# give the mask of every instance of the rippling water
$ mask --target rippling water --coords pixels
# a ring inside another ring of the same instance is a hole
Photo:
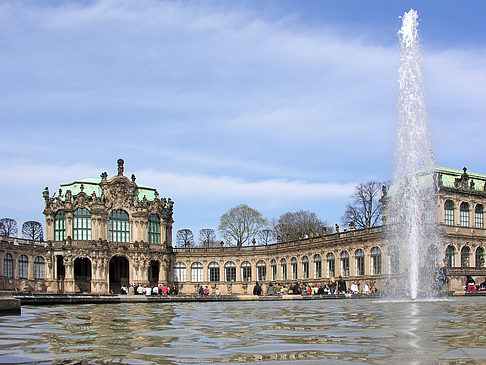
[[[151,304],[77,305],[64,306],[23,307],[21,316],[0,316],[0,363],[49,363],[68,364],[80,361],[84,363],[119,363],[134,364],[157,363],[163,364],[280,362],[285,361],[309,363],[359,363],[376,364],[399,363],[457,363],[486,361],[485,298],[463,298],[425,302],[386,302],[370,300],[333,300],[311,301],[185,303]]]

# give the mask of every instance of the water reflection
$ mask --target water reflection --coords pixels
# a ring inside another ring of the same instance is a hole
[[[327,363],[365,363],[369,364],[402,363],[417,363],[486,358],[486,337],[483,333],[483,324],[486,319],[483,310],[481,297],[428,302],[388,302],[365,300],[347,300],[264,302],[172,303],[24,307],[21,315],[0,317],[0,363],[69,363],[75,360],[132,364],[149,363],[183,364],[236,362],[243,363],[294,361]]]

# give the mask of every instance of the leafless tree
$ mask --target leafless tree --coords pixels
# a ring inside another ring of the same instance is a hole
[[[320,234],[325,227],[327,227],[327,223],[319,219],[315,213],[307,211],[302,210],[295,212],[288,212],[283,214],[277,219],[272,222],[273,227],[276,234],[283,241],[293,240],[303,238],[312,234]]]
[[[189,229],[181,229],[177,231],[176,238],[176,242],[179,247],[193,247],[194,245],[194,239],[193,232]]]
[[[16,237],[18,233],[17,223],[15,219],[9,218],[3,218],[1,219],[0,220],[0,236],[12,237]]]
[[[220,217],[219,230],[228,241],[235,240],[238,247],[250,243],[258,233],[261,228],[267,225],[266,219],[256,210],[246,205],[242,204],[231,209]]]
[[[381,224],[382,214],[383,208],[380,200],[382,192],[383,183],[371,181],[373,182],[362,183],[356,186],[354,192],[351,196],[352,202],[347,204],[347,206],[341,221],[346,226],[354,225],[358,229],[363,229],[367,227],[372,227]]]
[[[199,231],[199,235],[198,237],[199,243],[201,247],[215,247],[219,245],[220,244],[216,241],[216,237],[215,230],[211,228],[204,228]]]
[[[41,223],[40,223],[36,221],[27,221],[23,223],[22,228],[22,234],[25,238],[38,241],[43,239],[43,229]]]
[[[258,236],[258,241],[263,244],[266,245],[273,242],[275,240],[276,236],[275,231],[272,229],[267,228],[259,231]]]

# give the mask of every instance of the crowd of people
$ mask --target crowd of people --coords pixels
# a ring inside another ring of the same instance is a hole
[[[145,295],[149,296],[154,295],[164,296],[171,295],[178,295],[179,289],[175,285],[169,286],[164,284],[152,286],[148,285],[137,285],[131,284],[128,286],[122,285],[120,290],[120,294],[125,295]]]
[[[345,294],[370,294],[377,293],[378,289],[373,287],[369,281],[365,283],[361,290],[358,282],[353,282],[348,290],[346,281],[340,275],[337,282],[332,280],[327,283],[312,285],[310,284],[297,282],[291,285],[283,285],[270,283],[267,287],[266,293],[263,293],[263,289],[257,281],[253,289],[253,295],[290,295],[288,294],[297,295],[322,295]]]

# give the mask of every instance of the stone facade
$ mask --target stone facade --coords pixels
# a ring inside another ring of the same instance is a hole
[[[401,275],[406,270],[395,257],[385,238],[387,225],[359,230],[350,229],[332,234],[312,234],[307,238],[294,241],[261,246],[206,248],[172,248],[173,203],[170,199],[160,198],[156,190],[137,184],[134,174],[130,179],[124,176],[123,160],[118,160],[118,175],[108,179],[107,173],[102,173],[99,179],[86,179],[64,184],[52,197],[47,187],[44,192],[46,224],[46,242],[34,242],[22,239],[3,237],[0,242],[0,289],[58,293],[88,292],[101,294],[119,291],[120,286],[129,283],[147,285],[167,283],[177,285],[182,294],[195,294],[200,286],[207,286],[224,294],[251,294],[256,281],[262,283],[264,291],[270,282],[285,285],[300,281],[318,284],[330,282],[342,274],[346,281],[368,282],[380,289],[389,275]],[[437,185],[436,216],[442,236],[440,245],[436,248],[434,261],[439,264],[445,257],[448,261],[449,289],[462,289],[465,274],[472,274],[478,283],[486,273],[484,254],[486,247],[486,231],[484,227],[484,207],[486,203],[486,176],[449,169],[436,168],[433,182]]]

